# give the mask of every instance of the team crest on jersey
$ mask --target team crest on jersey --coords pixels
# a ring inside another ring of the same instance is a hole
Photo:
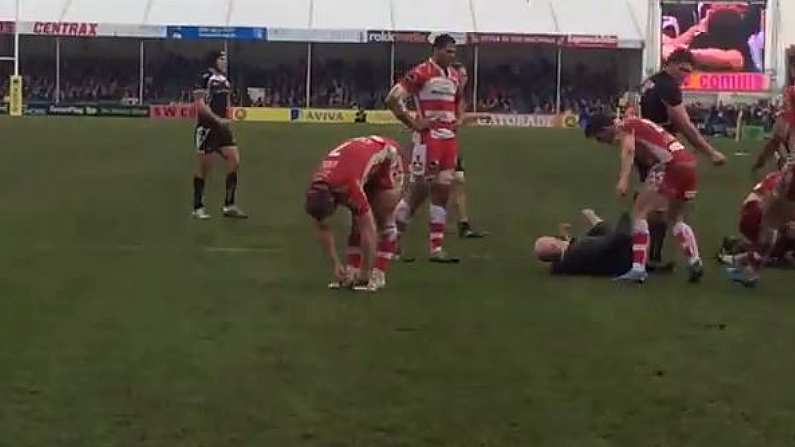
[[[398,189],[402,188],[404,181],[404,174],[402,169],[399,166],[391,171],[391,178],[393,186]]]
[[[431,91],[432,94],[441,95],[455,95],[457,90],[457,85],[453,82],[446,83],[440,83],[434,87]]]

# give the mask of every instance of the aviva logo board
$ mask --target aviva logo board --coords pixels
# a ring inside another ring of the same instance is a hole
[[[335,109],[302,109],[294,108],[290,110],[290,122],[320,123],[354,123],[356,120],[356,110]]]

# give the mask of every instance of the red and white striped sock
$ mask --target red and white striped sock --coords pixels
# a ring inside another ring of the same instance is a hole
[[[360,235],[358,229],[354,227],[352,229],[348,239],[348,244],[346,252],[346,262],[349,268],[355,271],[361,270],[362,260],[362,252],[360,242]]]
[[[430,219],[429,228],[429,244],[431,256],[439,252],[443,249],[443,244],[444,240],[447,216],[447,212],[445,208],[431,203],[429,215]]]
[[[693,263],[700,260],[699,250],[695,234],[690,226],[684,222],[679,222],[673,226],[673,233],[680,245],[683,252],[687,258],[689,263]]]
[[[763,262],[763,257],[758,251],[754,250],[748,254],[748,265],[753,273],[757,273],[761,270]]]
[[[398,227],[407,227],[411,219],[411,209],[408,203],[405,199],[401,199],[395,209],[395,219]]]
[[[776,244],[779,236],[778,231],[765,226],[761,230],[759,241],[748,254],[747,259],[747,264],[748,268],[753,275],[759,275],[759,273],[763,267],[766,259]]]
[[[648,223],[646,219],[639,219],[634,222],[633,237],[633,270],[641,270],[645,271],[646,267],[648,249],[650,240]]]
[[[386,226],[381,233],[378,244],[374,268],[386,273],[389,269],[390,263],[397,249],[398,232],[395,225],[391,224]]]

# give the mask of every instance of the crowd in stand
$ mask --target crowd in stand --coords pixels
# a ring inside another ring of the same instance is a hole
[[[551,61],[542,59],[536,62],[481,68],[477,106],[480,111],[511,113],[554,113],[556,104],[555,68]],[[341,60],[314,62],[313,71],[311,105],[315,107],[384,109],[383,100],[390,86],[388,67],[375,66],[369,61],[348,62]],[[98,60],[66,60],[62,63],[59,102],[129,101],[139,95],[139,74],[132,64],[117,65]],[[292,64],[263,68],[243,63],[232,68],[231,78],[236,89],[236,104],[241,105],[284,107],[304,106],[306,101],[306,61],[298,61]],[[143,102],[171,102],[190,101],[196,78],[203,69],[202,61],[173,55],[161,62],[146,65]],[[564,75],[561,96],[562,108],[578,113],[581,108],[593,108],[612,103],[619,90],[609,73],[589,73],[586,67],[579,67],[575,72]],[[56,76],[53,61],[39,62],[23,63],[24,95],[27,101],[56,101]],[[395,73],[397,78],[410,68],[410,61],[398,61]],[[8,72],[1,73],[0,95],[6,97]],[[585,85],[586,74],[591,81]]]
[[[104,64],[94,60],[74,60],[69,62],[65,62],[62,68],[58,101],[67,103],[82,102],[130,102],[133,98],[138,99],[138,80],[135,72],[133,75],[113,64]],[[23,79],[23,95],[26,101],[41,101],[52,102],[56,101],[57,84],[55,71],[52,64],[33,62],[24,66],[22,71]],[[5,98],[8,90],[8,79],[10,72],[6,67],[5,72],[1,74],[2,80],[0,87],[0,94]]]
[[[341,108],[384,108],[383,99],[387,92],[386,88],[387,74],[380,72],[368,62],[362,61],[349,65],[341,60],[330,60],[314,64],[310,99],[312,107]],[[254,96],[247,91],[239,97],[244,105],[271,107],[293,107],[304,106],[306,101],[306,63],[302,61],[291,66],[283,65],[269,69],[264,69],[242,65],[240,69],[244,84],[258,93]]]
[[[485,68],[481,73],[478,110],[489,112],[514,113],[555,113],[557,104],[556,80],[555,65],[547,58],[521,64],[501,65],[491,68]],[[561,110],[568,111],[577,114],[584,110],[593,111],[597,109],[602,110],[610,104],[615,104],[620,90],[616,82],[617,76],[609,72],[595,72],[580,64],[572,70],[563,73],[561,79]]]
[[[556,112],[555,66],[551,61],[543,58],[535,61],[480,67],[477,108],[478,112],[552,114]],[[352,63],[341,60],[330,60],[314,63],[313,70],[311,106],[323,108],[349,108],[384,109],[383,100],[390,86],[389,74],[384,67],[377,67],[366,61]],[[95,60],[69,60],[62,64],[59,101],[63,103],[90,102],[111,102],[133,104],[138,102],[139,82],[137,70]],[[306,62],[302,60],[293,64],[264,68],[242,64],[234,68],[231,74],[234,87],[233,102],[238,105],[272,107],[304,107],[306,102]],[[596,72],[581,64],[562,74],[561,110],[578,115],[581,122],[586,122],[592,113],[612,109],[618,101],[619,88],[615,71]],[[204,68],[201,61],[175,55],[158,64],[153,63],[146,66],[144,84],[144,102],[190,102],[197,76]],[[768,130],[772,127],[776,111],[776,106],[766,100],[750,106],[689,104],[688,109],[695,123],[707,134],[728,134],[735,128],[741,109],[744,123],[761,126]],[[32,62],[24,64],[24,96],[27,101],[55,102],[56,93],[55,74],[52,63]],[[0,98],[7,95],[9,70],[6,64],[0,72]],[[395,74],[398,78],[410,68],[409,61],[398,61]],[[464,96],[471,101],[471,89]]]
[[[305,105],[306,99],[306,84],[305,80],[306,66],[304,61],[291,66],[283,64],[271,69],[266,69],[254,67],[243,67],[241,71],[245,77],[244,82],[247,86],[261,90],[261,94],[257,95],[248,94],[248,91],[238,96],[243,105],[259,107],[300,107]]]
[[[761,100],[756,103],[748,105],[720,104],[708,106],[700,103],[690,104],[687,108],[692,120],[706,135],[732,135],[742,114],[742,124],[762,127],[769,132],[773,127],[779,107],[770,101]]]

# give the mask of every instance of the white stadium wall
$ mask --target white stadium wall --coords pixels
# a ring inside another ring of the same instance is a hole
[[[311,31],[334,33],[356,31],[353,36],[358,39],[370,38],[363,30],[415,30],[489,33],[615,35],[623,51],[639,53],[621,60],[629,75],[619,80],[622,85],[630,85],[659,68],[660,51],[659,36],[659,0],[302,0],[22,0],[23,21],[29,24],[43,21],[112,24],[99,35],[108,35],[114,28],[113,24],[135,28],[136,32],[153,28],[165,29],[166,25],[243,26],[268,28],[268,40],[304,41]],[[775,72],[778,86],[784,83],[785,52],[795,41],[795,0],[767,0],[778,7],[778,20],[772,20],[768,59],[770,72]],[[241,52],[266,65],[295,60],[294,46],[285,43],[270,60],[255,42],[240,42],[232,44]],[[382,58],[385,49],[338,47],[321,47],[333,53],[347,50],[366,53],[374,58]],[[0,20],[13,20],[15,0],[0,0]],[[406,47],[397,59],[418,57],[423,49]],[[171,47],[183,47],[189,44],[159,43],[151,45],[162,48],[161,54]],[[25,34],[55,34],[36,31],[27,25]],[[418,13],[431,8],[435,13]]]
[[[784,42],[786,46],[795,45],[795,1],[789,0],[780,1],[781,22],[788,25],[780,27],[782,31],[781,33],[783,44]]]
[[[778,49],[779,53],[778,72],[781,73],[778,80],[780,87],[786,80],[786,61],[785,54],[788,48],[795,47],[795,0],[784,0],[779,2],[780,14],[780,28]]]

